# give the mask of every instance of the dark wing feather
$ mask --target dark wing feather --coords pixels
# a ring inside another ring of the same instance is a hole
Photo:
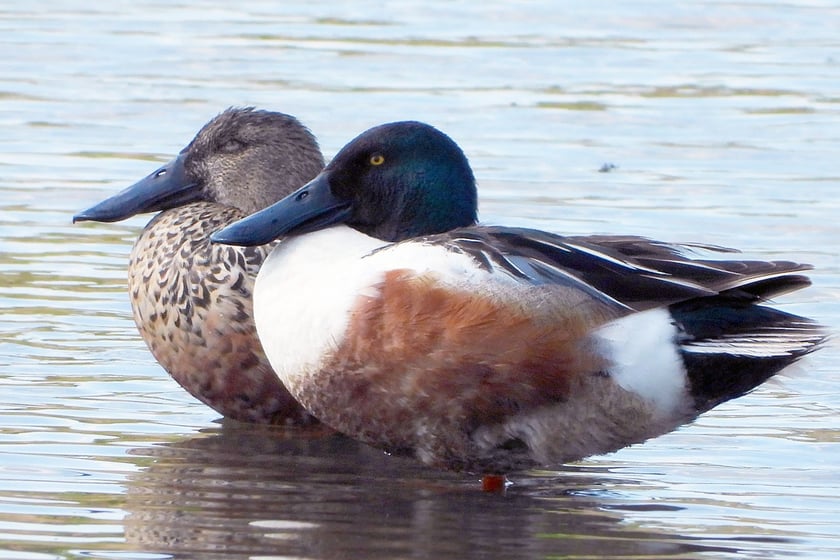
[[[425,242],[442,245],[451,250],[471,255],[480,266],[489,270],[498,270],[533,284],[562,284],[583,290],[606,303],[638,311],[718,294],[755,301],[809,285],[807,277],[797,273],[812,268],[808,265],[785,261],[715,260],[693,259],[687,254],[698,249],[726,253],[735,251],[716,246],[669,244],[635,236],[562,236],[532,229],[490,226],[472,226],[425,238]]]
[[[812,270],[812,265],[786,261],[723,260],[693,259],[687,254],[699,251],[725,253],[739,253],[734,249],[719,246],[690,243],[682,244],[670,244],[636,236],[574,236],[565,238],[573,243],[590,244],[609,248],[642,265],[657,269],[659,272],[698,283],[714,291],[731,296],[741,296],[751,299],[764,300],[783,293],[798,290],[811,284],[806,276],[794,273]]]

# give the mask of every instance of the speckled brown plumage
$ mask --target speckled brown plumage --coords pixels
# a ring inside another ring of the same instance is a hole
[[[209,244],[206,235],[244,216],[238,210],[213,203],[199,202],[161,213],[145,229],[135,244],[131,254],[128,272],[128,286],[135,323],[154,356],[176,381],[198,399],[228,417],[249,422],[278,422],[307,420],[308,416],[285,389],[271,369],[257,337],[252,316],[252,288],[260,265],[271,247],[236,248]],[[169,232],[178,232],[178,236],[170,237]]]
[[[314,176],[323,166],[323,158],[314,136],[298,121],[289,115],[247,108],[226,110],[206,124],[177,158],[121,193],[76,216],[74,220],[117,221],[141,212],[164,210],[148,223],[132,249],[127,276],[134,319],[141,334],[155,358],[184,389],[223,415],[241,421],[268,423],[311,423],[314,419],[292,398],[269,366],[255,330],[252,311],[252,289],[259,267],[270,251],[270,245],[244,249],[210,244],[209,235],[248,214],[272,204]]]

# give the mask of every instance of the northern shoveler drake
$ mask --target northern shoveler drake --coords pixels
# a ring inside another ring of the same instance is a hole
[[[275,371],[297,399],[314,415],[340,432],[395,453],[411,454],[429,465],[494,475],[541,465],[556,465],[616,450],[670,431],[723,402],[745,394],[816,347],[825,339],[820,325],[763,304],[770,297],[807,286],[807,265],[784,261],[710,260],[687,256],[696,247],[666,243],[635,236],[563,236],[531,229],[476,225],[476,186],[467,158],[450,138],[427,124],[401,121],[372,128],[344,147],[318,177],[282,201],[211,236],[214,242],[242,245],[259,244],[286,235],[261,268],[254,291],[257,330]]]
[[[173,378],[191,394],[226,417],[244,421],[267,423],[307,422],[312,419],[288,393],[270,367],[258,339],[252,316],[252,290],[258,269],[270,251],[271,245],[242,248],[225,247],[209,243],[209,234],[275,202],[315,177],[325,164],[314,135],[294,117],[282,113],[234,107],[213,118],[175,158],[129,188],[74,216],[74,221],[119,221],[140,213],[161,211],[145,228],[133,247],[128,272],[128,284],[134,319],[141,334],[156,359]]]

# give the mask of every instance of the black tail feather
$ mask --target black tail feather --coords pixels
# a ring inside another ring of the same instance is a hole
[[[765,301],[776,296],[795,291],[811,285],[811,282],[807,276],[791,274],[776,277],[772,277],[754,281],[745,285],[722,292],[722,295],[732,297],[746,296],[746,298],[761,301]]]
[[[741,297],[722,296],[701,298],[670,306],[670,310],[680,330],[680,348],[689,379],[691,392],[698,412],[706,411],[725,401],[738,397],[752,390],[783,369],[819,347],[826,338],[824,328],[811,320],[761,305],[750,304]],[[756,297],[782,289],[790,289],[792,276],[781,278],[751,285]]]

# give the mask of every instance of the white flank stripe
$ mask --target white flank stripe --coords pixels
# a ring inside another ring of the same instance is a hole
[[[636,393],[653,405],[659,418],[665,418],[679,414],[685,405],[688,385],[685,369],[676,344],[677,329],[666,309],[654,309],[645,312],[635,313],[607,324],[596,332],[596,339],[600,349],[613,363],[609,373],[622,388]]]

